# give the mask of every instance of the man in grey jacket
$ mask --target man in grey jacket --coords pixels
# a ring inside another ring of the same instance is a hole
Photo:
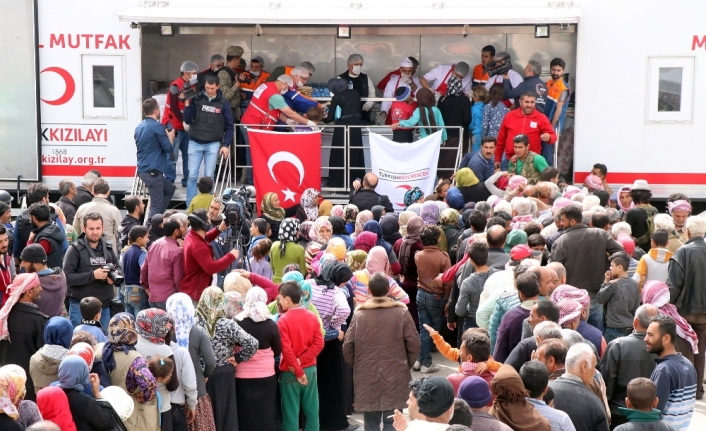
[[[559,212],[565,230],[563,235],[554,242],[551,254],[551,260],[562,263],[566,269],[567,278],[566,283],[579,288],[587,290],[591,299],[591,306],[588,322],[603,332],[604,326],[603,305],[598,303],[595,298],[604,280],[604,275],[609,267],[607,256],[620,251],[624,251],[622,245],[616,241],[604,230],[589,227],[582,223],[582,210],[572,205],[562,208]]]
[[[646,304],[639,307],[636,311],[633,323],[634,331],[630,335],[617,338],[609,343],[599,364],[599,369],[604,379],[606,387],[606,395],[611,413],[611,425],[616,426],[627,422],[625,416],[619,411],[620,407],[626,408],[627,387],[631,380],[640,377],[650,378],[658,355],[648,353],[644,340],[651,318],[659,314],[659,310],[651,304]]]

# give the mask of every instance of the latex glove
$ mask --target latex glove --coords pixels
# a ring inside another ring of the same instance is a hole
[[[373,105],[373,102],[368,102],[364,104],[362,109],[366,112],[370,110]]]
[[[387,118],[387,113],[383,111],[378,113],[375,124],[379,126],[385,124],[386,116]]]
[[[301,124],[296,121],[288,118],[286,121],[286,124],[290,126],[299,126],[297,125]]]
[[[184,131],[188,133],[190,126],[188,124],[184,123],[183,122]]]
[[[309,120],[306,125],[312,129],[312,131],[319,131],[320,129],[317,124],[318,123],[312,122],[314,121]]]

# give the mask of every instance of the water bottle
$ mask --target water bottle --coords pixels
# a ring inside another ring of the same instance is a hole
[[[352,80],[349,80],[348,83],[348,89],[351,90],[354,88],[353,85]]]

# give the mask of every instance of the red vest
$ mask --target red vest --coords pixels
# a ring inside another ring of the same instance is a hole
[[[167,98],[163,116],[162,117],[162,123],[165,127],[169,121],[174,129],[183,131],[184,127],[182,123],[173,113],[170,107],[170,99],[173,97],[178,97],[178,95],[172,95],[169,91],[167,94]],[[181,93],[184,88],[185,82],[180,76],[169,85],[176,85]],[[183,101],[179,100],[178,103],[178,107],[182,113],[185,107],[185,106]]]
[[[260,127],[268,131],[273,129],[272,125],[276,124],[280,115],[279,109],[269,110],[269,100],[271,96],[279,94],[275,81],[261,84],[253,93],[253,96],[247,109],[241,119],[241,123],[245,125],[256,124],[261,124],[269,127]]]

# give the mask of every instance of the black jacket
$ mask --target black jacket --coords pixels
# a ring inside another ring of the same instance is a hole
[[[515,99],[515,103],[519,105],[519,99],[522,94],[526,92],[530,92],[536,94],[536,109],[543,114],[546,105],[547,87],[545,82],[538,76],[526,77],[523,82],[513,89],[509,80],[503,80],[503,85],[505,92],[505,99]]]
[[[379,205],[383,206],[388,213],[394,211],[393,207],[388,197],[384,195],[380,195],[373,190],[361,188],[356,192],[353,193],[350,199],[350,203],[356,205],[360,211],[371,210],[373,206]]]
[[[68,399],[70,409],[77,431],[100,431],[113,429],[113,417],[109,410],[100,406],[98,403],[107,401],[99,401],[81,391],[74,389],[63,389]]]
[[[626,407],[625,399],[627,395],[627,386],[631,380],[639,377],[650,378],[656,364],[657,355],[651,354],[647,351],[644,340],[645,332],[634,332],[630,335],[615,339],[609,343],[599,364],[599,369],[605,382],[607,398],[612,417],[622,416],[617,407]]]
[[[471,121],[471,102],[469,98],[464,95],[459,95],[455,96],[445,96],[440,99],[437,106],[441,113],[445,126],[463,126],[465,136],[468,132],[468,127]],[[447,137],[459,137],[459,130],[455,128],[447,129]]]
[[[570,418],[576,430],[577,431],[609,431],[609,426],[604,406],[597,396],[582,382],[567,378],[561,377],[548,383],[553,390],[555,395],[554,402],[554,408],[565,412]]]
[[[76,204],[77,208],[84,204],[92,201],[93,197],[92,193],[89,190],[82,186],[77,186],[77,194],[74,196],[73,201]]]
[[[47,267],[52,268],[61,267],[63,258],[62,244],[66,237],[64,233],[55,222],[50,222],[39,228],[33,229],[35,236],[33,240],[34,244],[39,244],[41,240],[45,240],[49,242],[51,246],[51,251],[47,256]]]
[[[702,237],[694,237],[676,251],[669,261],[667,282],[670,293],[670,302],[676,306],[679,314],[683,316],[691,313],[706,314],[706,290],[704,286],[706,282],[706,243]]]
[[[15,224],[16,241],[13,247],[13,256],[19,259],[22,252],[26,246],[30,235],[33,229],[33,227],[28,210],[24,210],[17,218]],[[58,217],[54,208],[50,208],[50,220],[55,223]],[[63,241],[66,241],[65,236],[60,243],[63,247]]]
[[[18,302],[12,308],[8,316],[8,328],[10,335],[10,339],[0,341],[0,366],[15,364],[23,368],[27,374],[26,388],[27,392],[25,399],[36,401],[34,386],[29,370],[30,357],[44,345],[44,327],[49,318],[34,305]]]
[[[96,280],[92,272],[108,262],[118,266],[117,271],[122,273],[117,256],[109,242],[103,237],[98,249],[92,253],[96,256],[91,256],[84,232],[75,241],[71,244],[65,256],[63,268],[67,281],[69,297],[79,301],[85,297],[92,296],[97,298],[106,305],[106,301],[114,298],[114,292],[113,285],[104,280]]]
[[[74,219],[78,206],[74,201],[64,196],[62,196],[57,203],[57,205],[63,212],[67,222],[67,224],[73,224]]]
[[[140,221],[129,214],[126,214],[121,223],[118,229],[118,238],[119,246],[122,250],[128,243],[128,238],[130,230],[132,227],[141,225]]]

